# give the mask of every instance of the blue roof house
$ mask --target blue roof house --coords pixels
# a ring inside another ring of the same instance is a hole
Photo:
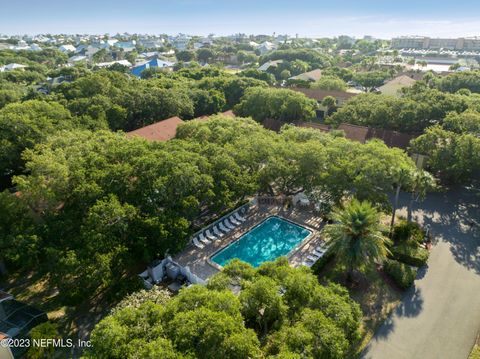
[[[164,68],[169,68],[173,66],[175,64],[172,62],[166,61],[159,59],[153,59],[151,60],[143,63],[136,66],[132,68],[131,73],[135,76],[139,77],[141,76],[141,72],[149,68],[155,68],[153,67]]]

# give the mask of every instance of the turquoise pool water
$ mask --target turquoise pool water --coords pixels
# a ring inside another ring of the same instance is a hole
[[[215,263],[222,266],[226,265],[232,259],[237,258],[250,264],[254,267],[257,267],[264,262],[274,260],[279,257],[287,254],[307,237],[310,235],[311,231],[301,226],[275,216],[268,218],[243,235],[237,240],[215,254],[211,259]]]

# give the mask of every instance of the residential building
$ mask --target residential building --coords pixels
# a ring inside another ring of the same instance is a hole
[[[59,50],[60,51],[64,53],[75,52],[76,50],[75,46],[68,44],[64,44],[66,45],[62,45],[58,48]]]
[[[264,72],[270,69],[270,68],[274,68],[278,67],[279,64],[283,63],[283,60],[272,60],[274,61],[269,61],[261,65],[258,69],[259,71],[263,71]]]
[[[382,94],[394,96],[399,96],[399,92],[402,88],[409,87],[413,86],[417,81],[414,79],[406,75],[401,75],[389,81],[383,85],[378,88],[379,92],[383,93]]]
[[[190,41],[191,39],[191,37],[181,34],[180,34],[171,41],[173,46],[178,50],[181,51],[183,51],[187,49]]]
[[[131,138],[136,137],[144,138],[148,141],[167,141],[174,138],[176,135],[176,131],[178,126],[185,122],[177,116],[171,118],[163,120],[127,133],[126,135]]]
[[[314,70],[290,77],[289,80],[297,80],[309,82],[315,82],[319,80],[321,78],[322,74],[322,70],[318,69]]]
[[[389,147],[394,147],[406,150],[409,146],[411,140],[418,136],[399,132],[387,130],[379,128],[374,128],[344,123],[343,123],[338,126],[337,130],[342,130],[345,134],[345,138],[355,141],[363,143],[373,139],[380,139]]]
[[[127,60],[116,60],[118,61],[104,62],[103,62],[95,64],[96,67],[103,68],[107,68],[113,65],[117,64],[128,67],[130,67],[133,65]]]
[[[79,62],[87,61],[87,56],[80,55],[76,55],[71,57],[67,61],[71,64],[81,63]]]
[[[175,63],[173,62],[163,60],[156,58],[153,59],[140,64],[139,64],[132,68],[131,73],[135,76],[140,77],[142,72],[147,69],[150,68],[158,68],[171,69]]]
[[[393,38],[391,44],[391,48],[396,49],[429,49],[438,50],[442,49],[455,50],[462,50],[469,51],[473,50],[477,51],[480,50],[480,37],[462,38],[437,38],[414,36],[401,37]]]
[[[266,41],[262,43],[257,49],[261,56],[268,52],[276,49],[277,47],[276,45],[268,41]]]
[[[120,42],[120,41],[115,43],[113,46],[116,48],[122,49],[125,52],[130,52],[136,49],[136,44],[135,40],[131,40],[133,41]]]

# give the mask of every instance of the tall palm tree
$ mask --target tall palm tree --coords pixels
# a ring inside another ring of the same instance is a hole
[[[324,231],[329,238],[330,244],[330,249],[335,253],[337,260],[344,263],[347,267],[347,280],[352,281],[354,270],[362,270],[370,264],[385,259],[389,252],[387,246],[389,239],[382,234],[380,220],[380,213],[367,201],[360,202],[354,199],[343,208],[338,208],[333,211],[333,216],[334,223],[325,227]]]

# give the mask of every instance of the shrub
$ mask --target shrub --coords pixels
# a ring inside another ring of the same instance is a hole
[[[410,241],[414,241],[418,243],[422,243],[426,234],[424,232],[418,223],[414,222],[410,222],[403,220],[398,223],[394,228],[393,234],[393,238],[392,238],[395,243]]]
[[[391,248],[392,258],[406,264],[415,266],[420,267],[426,264],[429,256],[429,252],[425,249],[420,247],[416,244],[412,245],[412,244],[403,243],[395,246]]]
[[[387,259],[384,263],[384,269],[387,274],[391,277],[400,288],[405,289],[409,288],[413,283],[416,277],[417,269],[409,266],[400,262],[393,260],[389,260]]]

